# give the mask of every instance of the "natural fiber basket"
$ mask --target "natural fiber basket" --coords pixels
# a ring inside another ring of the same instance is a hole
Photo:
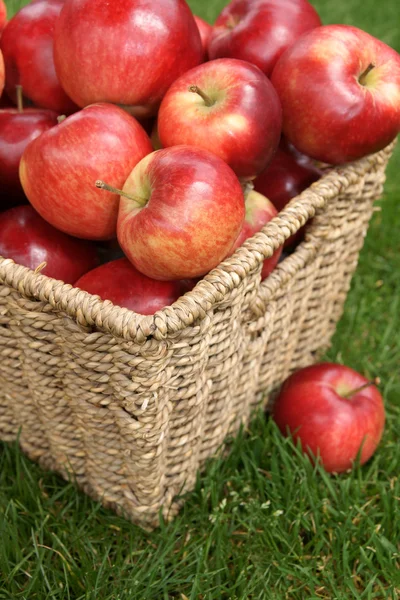
[[[174,304],[150,317],[141,316],[77,289],[0,258],[0,440],[13,441],[18,437],[22,450],[46,469],[55,469],[65,477],[72,475],[85,492],[145,527],[157,526],[160,509],[168,519],[180,508],[176,496],[193,487],[198,469],[217,451],[226,437],[248,420],[254,406],[267,403],[284,379],[293,371],[314,362],[328,346],[343,307],[373,209],[373,203],[381,194],[392,146],[379,153],[349,165],[327,171],[326,175],[292,202],[260,232]],[[305,241],[260,285],[261,262],[309,220]]]

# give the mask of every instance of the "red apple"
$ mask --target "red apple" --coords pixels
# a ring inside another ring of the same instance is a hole
[[[185,146],[176,146],[153,153],[140,162],[128,177],[122,191],[131,198],[122,197],[118,217],[117,236],[124,253],[139,271],[154,279],[165,280],[192,278],[205,274],[220,263],[228,255],[238,236],[244,219],[245,209],[243,193],[239,181],[228,165],[215,155],[200,148]]]
[[[213,29],[211,25],[198,16],[194,15],[194,18],[198,28],[200,35],[203,48],[203,59],[207,61],[208,55],[208,45],[211,34]]]
[[[20,178],[28,199],[45,220],[64,232],[77,237],[96,240],[109,239],[115,236],[119,201],[118,194],[106,195],[95,187],[96,179],[104,178],[117,187],[121,187],[136,164],[144,157],[152,151],[150,140],[139,123],[122,109],[106,103],[100,103],[89,106],[67,118],[56,127],[44,133],[28,145],[21,159]]]
[[[75,286],[92,294],[97,295],[104,300],[110,300],[113,304],[124,307],[143,315],[151,315],[174,302],[182,295],[187,292],[190,287],[186,281],[156,281],[139,272],[125,257],[102,265],[84,275],[76,282]]]
[[[234,251],[242,245],[245,240],[251,237],[258,232],[273,218],[279,213],[269,199],[253,190],[245,195],[245,220],[243,224],[242,229],[235,243],[233,250]],[[274,269],[278,263],[282,252],[282,248],[278,248],[271,257],[265,260],[261,274],[261,279],[264,280]]]
[[[209,42],[208,51],[210,59],[226,57],[241,59],[255,64],[269,77],[280,55],[304,33],[322,24],[316,11],[307,0],[232,0],[222,11],[216,22]]]
[[[20,111],[15,108],[0,109],[0,210],[7,208],[16,204],[27,202],[19,177],[19,166],[22,155],[28,144],[44,132],[57,125],[57,114],[52,111],[44,109],[30,108]]]
[[[4,88],[5,82],[5,68],[3,56],[3,55],[0,49],[0,96],[2,96]]]
[[[267,197],[280,212],[291,199],[297,196],[321,177],[322,173],[312,162],[308,157],[295,153],[289,152],[289,147],[286,145],[287,150],[283,150],[284,146],[282,142],[270,164],[257,178],[254,182],[254,189]],[[302,237],[305,228],[301,228],[297,233],[292,236],[285,242],[284,246],[290,246]]]
[[[190,9],[184,0],[125,0],[116,4],[107,0],[66,0],[56,27],[54,55],[57,72],[64,89],[81,108],[96,101],[105,101],[121,105],[137,116],[155,114],[162,98],[173,81],[182,74],[202,61],[203,51],[199,32]]]
[[[4,28],[6,24],[7,18],[7,8],[4,2],[4,0],[0,0],[0,34]]]
[[[89,242],[72,238],[59,231],[44,221],[36,211],[30,206],[19,206],[0,214],[0,255],[6,258],[10,258],[17,263],[34,270],[44,261],[47,265],[41,270],[42,274],[59,279],[67,283],[73,284],[82,275],[96,266],[99,261],[95,246]]]
[[[300,151],[322,162],[337,164],[355,160],[382,149],[392,141],[400,131],[400,55],[390,47],[360,29],[344,25],[328,25],[309,32],[294,44],[280,59],[273,72],[272,81],[278,92],[283,106],[283,131],[291,143]]]
[[[55,0],[42,0],[26,6],[16,13],[7,24],[1,37],[0,46],[3,52],[6,70],[6,91],[16,104],[16,86],[21,84],[25,98],[37,106],[50,109],[60,113],[69,114],[77,110],[77,106],[72,102],[60,85],[55,70],[53,58],[53,39],[55,23],[59,16],[63,3]]]
[[[196,146],[213,152],[227,163],[239,177],[253,178],[267,166],[276,150],[281,134],[281,109],[279,100],[268,78],[255,66],[240,60],[232,59],[221,59],[205,63],[189,71],[176,80],[165,96],[161,105],[158,118],[158,131],[162,145],[166,147],[183,144]]]
[[[360,461],[363,465],[372,455],[377,447],[384,431],[385,413],[382,397],[377,388],[357,372],[345,366],[329,363],[323,363],[302,369],[289,377],[284,384],[273,408],[273,418],[284,435],[289,431],[296,440],[300,440],[303,450],[315,457],[319,455],[325,470],[329,472],[342,472],[351,468],[360,451]]]

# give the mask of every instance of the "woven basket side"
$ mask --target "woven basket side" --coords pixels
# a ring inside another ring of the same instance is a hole
[[[224,299],[228,293],[236,287],[268,257],[302,226],[330,201],[370,170],[374,170],[377,164],[386,164],[393,150],[393,144],[376,155],[372,155],[342,168],[334,169],[313,185],[290,203],[256,235],[249,239],[230,257],[199,282],[195,288],[170,306],[149,317],[138,315],[128,310],[113,306],[110,302],[103,302],[87,293],[14,264],[11,260],[0,258],[0,281],[27,297],[33,297],[49,303],[58,310],[64,312],[85,326],[94,326],[99,329],[125,339],[143,342],[150,336],[160,340],[191,325]]]

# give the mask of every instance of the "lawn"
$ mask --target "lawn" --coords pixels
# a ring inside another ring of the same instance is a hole
[[[256,415],[248,431],[232,441],[230,457],[210,463],[177,519],[148,534],[100,507],[54,474],[46,473],[21,455],[16,446],[0,445],[0,599],[55,600],[173,600],[272,599],[308,600],[395,599],[400,597],[400,426],[400,152],[398,148],[389,168],[385,195],[374,216],[348,300],[328,358],[348,365],[370,376],[380,376],[387,409],[387,428],[379,451],[367,465],[343,476],[328,476],[305,460],[262,414]],[[341,22],[360,26],[400,50],[399,0],[336,0],[312,0],[326,24]],[[212,21],[226,2],[222,0],[192,0],[188,2],[199,15]],[[6,0],[11,15],[22,2]]]

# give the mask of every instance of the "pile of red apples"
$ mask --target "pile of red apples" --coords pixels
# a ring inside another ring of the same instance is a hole
[[[308,0],[232,0],[223,10],[212,27],[194,15],[183,0],[33,0],[7,22],[4,1],[0,3],[0,255],[142,314],[152,314],[173,302],[271,220],[288,202],[322,176],[318,164],[340,165],[383,149],[400,132],[400,57],[393,49],[358,28],[342,25],[324,25]],[[346,470],[351,464],[366,435],[370,437],[361,457],[363,463],[373,452],[383,432],[384,414],[380,393],[362,377],[333,365],[310,368],[285,385],[274,412],[281,430],[304,431],[304,444],[314,452],[320,451],[326,470]],[[261,277],[266,278],[277,265],[283,248],[264,261]],[[333,420],[340,425],[328,445],[324,425]],[[301,231],[285,243],[290,248],[301,239]]]
[[[324,25],[308,0],[231,0],[212,26],[193,15],[185,0],[33,0],[6,23],[5,4],[0,0],[0,91],[0,255],[143,314],[151,314],[174,301],[260,229],[294,197],[322,176],[317,163],[343,164],[384,148],[400,131],[400,57],[393,49],[353,26]],[[280,259],[282,248],[264,262],[261,278],[268,277]],[[302,231],[285,243],[290,247],[301,239]]]

